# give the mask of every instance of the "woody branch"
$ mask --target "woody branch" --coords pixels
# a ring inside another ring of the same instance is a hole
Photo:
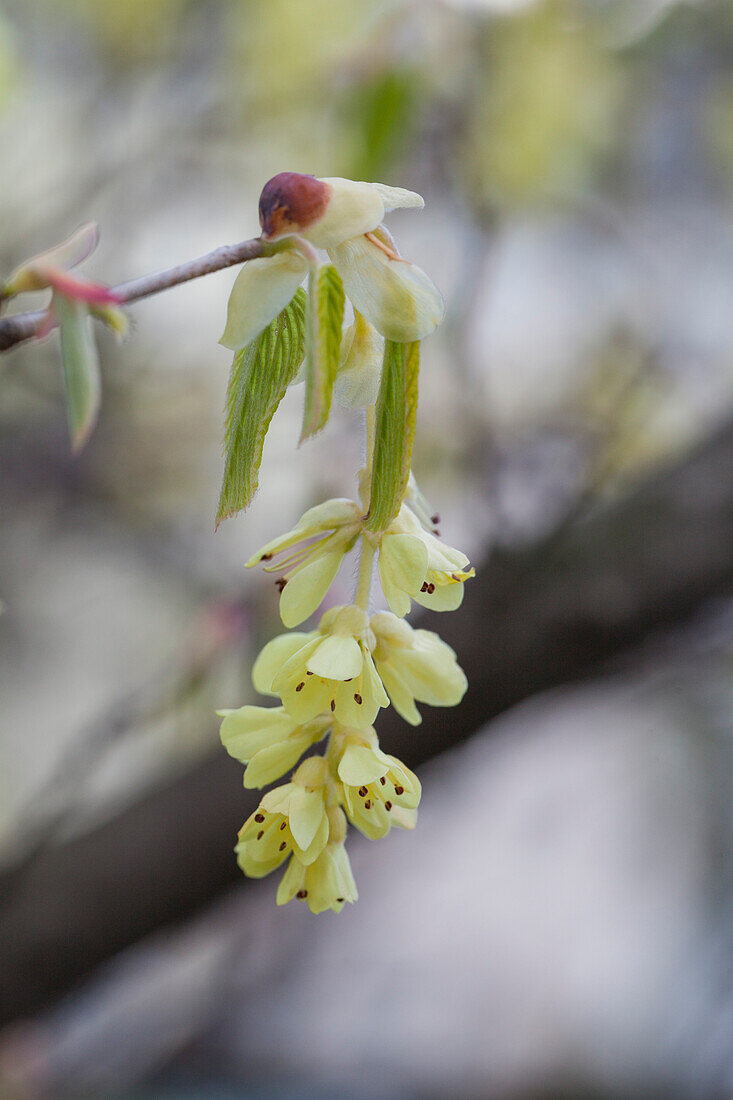
[[[149,297],[176,286],[192,280],[264,255],[266,246],[260,238],[254,238],[232,245],[224,245],[202,256],[162,271],[149,274],[111,288],[122,303],[127,304]],[[0,352],[5,352],[34,337],[45,315],[45,311],[31,311],[0,319]]]

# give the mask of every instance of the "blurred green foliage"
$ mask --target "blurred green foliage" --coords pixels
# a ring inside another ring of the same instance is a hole
[[[484,29],[481,44],[483,62],[478,69],[469,114],[466,148],[469,172],[482,199],[503,205],[530,202],[548,195],[561,194],[586,183],[602,156],[614,143],[621,90],[618,67],[608,50],[604,50],[591,19],[579,19],[578,5],[564,0],[549,0],[518,15],[489,22]]]

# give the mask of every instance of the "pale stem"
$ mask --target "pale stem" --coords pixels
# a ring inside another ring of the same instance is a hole
[[[189,281],[252,259],[273,254],[291,245],[290,240],[272,243],[256,238],[233,245],[222,246],[205,255],[160,272],[149,274],[111,288],[120,302],[126,304],[141,300]],[[0,352],[6,351],[15,346],[34,337],[47,316],[46,309],[0,318]]]

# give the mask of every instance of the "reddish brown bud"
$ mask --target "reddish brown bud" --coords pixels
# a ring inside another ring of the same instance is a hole
[[[323,217],[331,194],[331,187],[310,175],[283,171],[268,181],[260,196],[259,215],[263,238],[271,240],[307,229]]]

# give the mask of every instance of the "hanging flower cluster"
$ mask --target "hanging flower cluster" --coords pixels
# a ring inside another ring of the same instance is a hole
[[[278,699],[280,705],[222,710],[221,742],[245,766],[244,787],[260,788],[284,776],[316,743],[324,743],[320,755],[308,755],[287,782],[269,791],[241,829],[236,851],[243,872],[259,878],[288,862],[276,896],[278,905],[303,898],[315,913],[356,901],[357,892],[345,847],[348,821],[371,840],[385,836],[391,827],[414,828],[421,791],[419,780],[402,762],[381,750],[374,726],[380,709],[391,705],[413,726],[422,721],[417,703],[446,707],[460,702],[468,684],[452,650],[434,632],[412,628],[405,620],[413,601],[437,611],[454,610],[462,600],[465,582],[475,574],[464,554],[445,545],[409,470],[416,410],[419,341],[435,329],[445,313],[442,297],[424,271],[401,258],[382,220],[389,210],[424,205],[416,193],[377,184],[282,173],[265,185],[260,202],[261,234],[273,252],[244,266],[234,284],[222,343],[236,351],[227,407],[227,457],[219,518],[247,504],[255,491],[264,433],[287,385],[305,375],[304,439],[326,424],[333,393],[345,404],[366,408],[367,462],[358,475],[358,499],[333,499],[308,510],[293,529],[266,544],[247,563],[277,574],[281,619],[289,631],[266,644],[252,669],[255,690]],[[362,558],[353,603],[327,610],[314,630],[295,630],[319,609],[346,555],[358,547]],[[376,571],[389,610],[372,611],[372,589]],[[344,299],[353,305],[353,323],[344,326]],[[317,249],[326,249],[330,263],[321,262]],[[307,276],[308,294],[298,287]]]

